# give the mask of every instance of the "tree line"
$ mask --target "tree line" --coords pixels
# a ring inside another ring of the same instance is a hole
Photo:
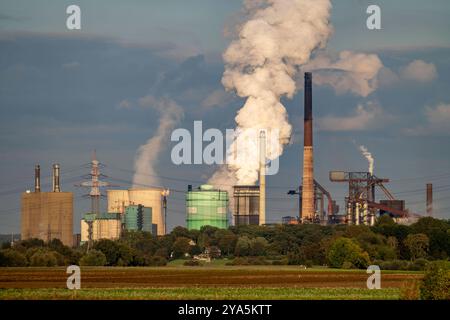
[[[450,253],[450,221],[426,217],[409,226],[396,224],[388,215],[377,219],[375,226],[336,225],[324,226],[313,224],[296,225],[234,226],[224,229],[206,226],[198,230],[188,230],[182,227],[175,227],[169,235],[154,237],[150,233],[128,231],[118,240],[113,241],[104,239],[94,242],[91,249],[87,251],[87,243],[78,248],[69,248],[56,239],[47,243],[38,239],[23,240],[13,244],[4,243],[0,252],[0,266],[63,266],[72,264],[98,266],[163,266],[173,259],[186,259],[186,265],[199,265],[191,258],[206,253],[211,259],[227,259],[228,265],[260,265],[264,264],[281,265],[326,266],[334,268],[365,268],[371,264],[377,264],[382,269],[405,270],[423,270],[430,260],[448,260]]]

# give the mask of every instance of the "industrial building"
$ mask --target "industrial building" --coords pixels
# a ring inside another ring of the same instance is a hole
[[[73,246],[73,193],[69,192],[61,192],[60,183],[60,168],[58,164],[53,164],[53,187],[51,192],[41,192],[40,183],[40,166],[36,164],[35,171],[35,185],[34,192],[28,191],[21,194],[21,236],[22,240],[36,238],[46,241],[54,239],[59,239],[64,244],[68,246]]]
[[[147,208],[151,208],[152,214],[152,223],[157,225],[157,235],[163,235],[166,233],[165,218],[165,209],[166,211],[165,199],[167,194],[163,188],[134,188],[127,190],[107,190],[107,212],[125,214],[126,207],[133,205],[141,205]]]
[[[99,214],[91,213],[86,213],[81,221],[81,243],[87,242],[90,240],[94,241],[102,239],[108,239],[112,240],[119,239],[121,234],[122,228],[122,223],[120,214],[116,213],[103,213]]]
[[[233,192],[234,202],[233,214],[234,220],[235,225],[260,225],[260,190],[259,186],[249,185],[251,186],[234,186]]]
[[[299,221],[298,217],[288,216],[283,216],[282,219],[282,224],[285,225],[295,225],[299,224]]]
[[[153,234],[157,234],[157,225],[152,223],[152,208],[141,206],[143,205],[131,205],[125,208],[125,213],[122,218],[123,224],[125,230],[136,231],[142,231],[149,232]]]
[[[222,190],[214,189],[214,187],[210,185],[201,185],[197,190],[193,190],[191,184],[188,187],[188,192],[186,193],[187,227],[190,230],[198,230],[202,227],[207,225],[223,229],[228,228],[228,205],[229,199],[228,192]]]

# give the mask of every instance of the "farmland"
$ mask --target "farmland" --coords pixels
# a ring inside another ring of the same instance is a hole
[[[0,299],[399,299],[401,287],[414,283],[422,277],[421,273],[396,271],[382,272],[382,290],[367,290],[366,285],[367,275],[365,270],[338,270],[322,268],[301,269],[297,266],[206,266],[196,267],[169,266],[161,267],[81,267],[81,290],[73,291],[66,289],[67,275],[64,268],[0,268]]]

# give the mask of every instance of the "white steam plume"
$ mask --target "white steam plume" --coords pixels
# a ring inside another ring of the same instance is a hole
[[[155,168],[160,152],[167,146],[167,141],[171,131],[179,122],[183,116],[183,110],[176,102],[168,98],[157,99],[152,96],[147,96],[139,99],[139,104],[143,107],[150,107],[156,109],[161,115],[158,128],[155,135],[148,139],[146,143],[140,146],[135,157],[135,173],[133,179],[133,187],[154,186],[159,186],[159,180],[156,175]]]
[[[332,59],[326,54],[322,53],[318,55],[303,68],[309,71],[314,71],[313,82],[318,85],[329,85],[334,88],[335,92],[339,94],[347,92],[351,92],[356,95],[366,97],[378,88],[378,76],[384,65],[376,54],[357,53],[349,51],[341,51],[337,59]]]
[[[253,139],[247,140],[255,130],[262,129],[278,132],[278,139],[268,137],[266,144],[266,158],[274,159],[282,154],[284,145],[288,143],[292,130],[285,107],[279,102],[282,96],[292,98],[296,90],[295,76],[300,66],[308,62],[313,51],[318,48],[324,48],[333,28],[329,23],[331,4],[329,0],[248,0],[244,2],[249,19],[240,26],[238,38],[231,43],[223,55],[225,66],[222,82],[227,90],[235,90],[239,96],[247,99],[244,105],[239,111],[235,119],[238,131],[237,137],[227,152],[227,166],[219,169],[208,182],[219,187],[230,186],[234,184],[253,184],[257,181],[259,165],[257,147],[258,143]],[[239,140],[247,142],[236,148]],[[236,161],[240,158],[246,161]]]
[[[373,175],[374,163],[374,159],[372,156],[372,155],[364,145],[360,145],[359,148],[362,154],[367,160],[369,164],[369,171],[371,175]]]

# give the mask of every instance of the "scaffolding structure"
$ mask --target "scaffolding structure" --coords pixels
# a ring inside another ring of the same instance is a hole
[[[335,182],[348,182],[348,195],[345,199],[346,215],[345,220],[347,224],[353,224],[358,225],[362,224],[367,225],[374,225],[377,211],[379,209],[385,210],[397,216],[403,217],[409,215],[406,211],[390,207],[376,202],[375,195],[376,187],[379,187],[390,201],[395,201],[394,197],[383,184],[390,182],[389,179],[379,178],[369,172],[356,172],[330,171],[330,181]]]

